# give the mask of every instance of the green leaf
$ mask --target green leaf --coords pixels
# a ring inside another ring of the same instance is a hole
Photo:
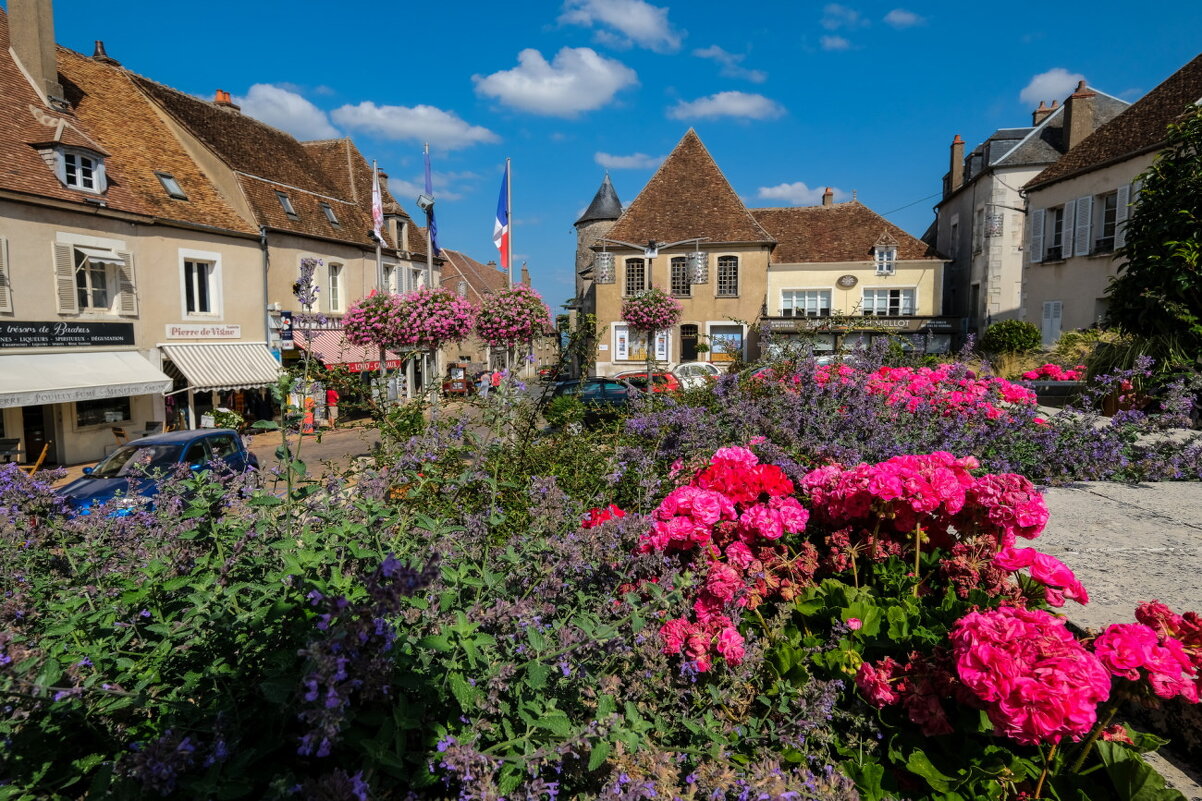
[[[432,635],[421,638],[417,643],[417,647],[443,652],[454,650],[448,636],[444,635]]]
[[[476,706],[479,692],[477,689],[468,684],[463,675],[457,672],[452,672],[449,676],[449,683],[452,693],[464,711],[469,712],[474,710]]]
[[[536,721],[537,725],[547,730],[560,737],[566,737],[570,735],[572,727],[569,719],[561,710],[555,709],[550,709],[540,718]]]
[[[547,680],[550,674],[550,668],[542,663],[536,662],[529,662],[526,669],[527,673],[526,684],[531,690],[539,690],[543,688],[547,685]]]
[[[1166,787],[1163,777],[1144,761],[1142,757],[1135,751],[1118,743],[1099,740],[1095,746],[1120,801],[1185,801],[1185,796],[1175,790]]]
[[[846,773],[856,784],[861,798],[865,801],[881,801],[888,796],[882,788],[881,783],[885,773],[884,765],[873,762],[869,762],[861,765],[850,763],[845,766]]]
[[[588,764],[588,771],[595,771],[605,762],[612,750],[612,744],[608,741],[602,741],[593,747]]]
[[[252,424],[250,428],[262,431],[272,431],[280,429],[278,423],[272,420],[259,420]]]
[[[954,783],[952,777],[947,776],[938,770],[923,751],[917,749],[910,754],[905,767],[912,773],[926,779],[932,788],[938,792],[946,793],[950,791]]]

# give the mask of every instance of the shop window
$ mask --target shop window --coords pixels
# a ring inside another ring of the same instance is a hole
[[[863,294],[862,311],[863,316],[906,316],[915,314],[915,289],[865,289]]]
[[[781,316],[786,317],[829,317],[831,313],[831,290],[783,290],[782,295]]]
[[[121,397],[80,401],[75,402],[76,428],[101,425],[112,425],[130,421],[132,417],[131,410],[131,402],[129,397]]]

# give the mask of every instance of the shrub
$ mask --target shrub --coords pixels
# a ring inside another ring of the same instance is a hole
[[[1022,353],[1036,349],[1041,346],[1041,334],[1039,328],[1031,322],[1016,320],[1004,320],[990,326],[980,340],[980,349],[987,353]]]
[[[555,398],[549,402],[544,410],[543,414],[548,423],[554,426],[563,427],[573,423],[582,423],[585,416],[585,406],[577,397],[566,395]]]

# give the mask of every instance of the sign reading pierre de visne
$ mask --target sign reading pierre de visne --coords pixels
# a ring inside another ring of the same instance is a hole
[[[61,321],[32,322],[10,321],[0,321],[0,348],[88,347],[129,346],[135,345],[133,324],[121,322]]]
[[[182,338],[195,339],[237,339],[241,337],[241,326],[237,324],[167,324],[166,329],[166,337],[174,339]]]

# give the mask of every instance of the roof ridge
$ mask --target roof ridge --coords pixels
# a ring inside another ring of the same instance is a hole
[[[686,133],[686,137],[691,133],[701,147],[704,152],[718,170],[719,173],[734,193],[737,201],[752,222],[765,236],[770,241],[775,241],[775,239],[753,216],[739,194],[733,190],[733,186],[727,176],[693,128],[691,127]]]

